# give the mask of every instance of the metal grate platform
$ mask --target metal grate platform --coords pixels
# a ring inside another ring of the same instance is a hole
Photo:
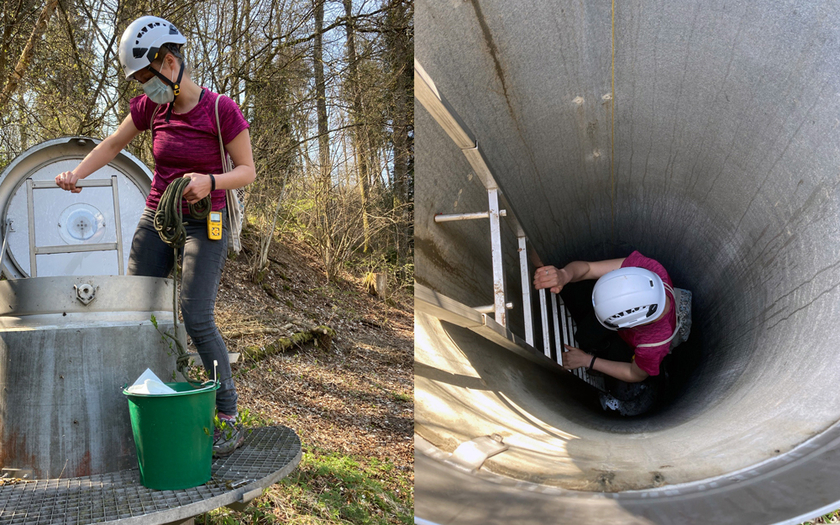
[[[139,469],[75,478],[27,481],[0,487],[0,524],[43,525],[49,524],[76,525],[92,523],[111,523],[153,525],[183,520],[228,504],[245,503],[261,493],[263,489],[288,475],[301,460],[301,444],[297,435],[286,426],[246,429],[246,438],[243,446],[227,457],[215,459],[212,465],[212,479],[206,484],[190,489],[170,491],[160,491],[149,489],[140,484]]]

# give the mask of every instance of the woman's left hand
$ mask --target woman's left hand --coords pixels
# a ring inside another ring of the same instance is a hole
[[[187,173],[182,177],[191,179],[191,181],[184,191],[183,194],[184,199],[190,204],[194,204],[210,194],[212,185],[210,176],[206,174],[192,173]]]

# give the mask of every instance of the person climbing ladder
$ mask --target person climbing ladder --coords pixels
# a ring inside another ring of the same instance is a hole
[[[587,280],[596,280],[591,296],[594,315],[601,327],[616,332],[632,351],[631,353],[613,348],[608,351],[607,334],[600,333],[585,321],[580,323],[577,339],[584,346],[589,346],[592,353],[567,345],[562,357],[563,367],[568,370],[584,367],[611,377],[620,382],[611,382],[611,392],[627,399],[628,391],[637,393],[645,387],[634,388],[626,384],[641,383],[650,377],[660,375],[662,362],[672,349],[688,339],[691,323],[691,293],[685,290],[675,289],[668,273],[660,263],[634,250],[628,257],[594,262],[574,261],[559,269],[553,266],[542,266],[535,271],[534,283],[535,289],[547,289],[558,294],[567,284]],[[615,401],[602,398],[602,405],[616,405]]]

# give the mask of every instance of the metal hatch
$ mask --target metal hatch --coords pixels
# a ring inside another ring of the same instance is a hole
[[[176,491],[157,491],[141,486],[131,428],[122,388],[149,367],[160,377],[174,377],[175,361],[168,343],[157,330],[170,331],[175,292],[172,279],[125,275],[132,237],[151,187],[152,174],[138,159],[123,151],[113,161],[84,180],[83,192],[74,195],[55,186],[55,175],[71,169],[100,142],[90,138],[72,137],[48,141],[23,152],[0,174],[0,235],[3,273],[9,278],[0,285],[0,450],[0,523],[57,524],[99,522],[135,524],[179,523],[225,504],[239,511],[266,488],[291,472],[301,460],[301,442],[290,428],[279,426],[249,430],[242,448],[212,463],[213,478],[205,485]],[[186,333],[179,323],[176,336],[186,345]]]
[[[0,240],[6,247],[0,270],[9,279],[39,276],[125,275],[133,232],[144,209],[145,200],[151,188],[152,173],[142,162],[126,151],[121,151],[113,161],[90,175],[79,186],[84,188],[81,193],[73,194],[55,186],[54,177],[62,172],[72,170],[101,141],[85,137],[67,137],[48,141],[30,148],[17,157],[0,175]]]

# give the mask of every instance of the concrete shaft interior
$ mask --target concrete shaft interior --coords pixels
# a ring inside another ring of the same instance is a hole
[[[664,264],[677,286],[694,291],[694,323],[702,337],[700,362],[682,394],[667,409],[653,416],[620,421],[589,409],[576,397],[577,382],[523,360],[461,328],[417,314],[416,418],[418,434],[445,451],[483,434],[500,433],[512,448],[488,461],[488,469],[527,481],[574,490],[617,492],[696,482],[749,468],[784,456],[834,426],[840,416],[836,379],[840,366],[840,146],[840,4],[833,2],[745,2],[657,1],[572,2],[425,0],[417,4],[415,57],[477,139],[483,155],[542,262],[559,266],[576,259],[591,260],[627,256],[634,248]],[[418,102],[417,107],[416,276],[419,283],[469,306],[493,304],[488,221],[434,224],[433,214],[487,211],[487,193],[452,140]],[[515,234],[503,228],[508,301],[516,303],[508,327],[522,336],[521,296]]]

